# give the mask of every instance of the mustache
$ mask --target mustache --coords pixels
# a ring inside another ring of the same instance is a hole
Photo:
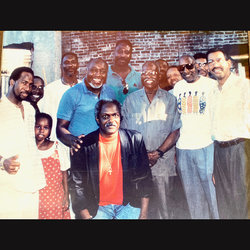
[[[213,71],[217,69],[221,69],[222,71],[222,68],[220,67],[215,67],[210,71]]]
[[[117,127],[117,125],[116,124],[112,122],[109,122],[105,124],[106,129],[107,128],[111,126],[113,126]]]

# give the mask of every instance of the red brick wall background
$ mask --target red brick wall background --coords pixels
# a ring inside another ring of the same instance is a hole
[[[136,70],[141,71],[141,67],[144,62],[148,60],[155,60],[162,58],[168,61],[170,65],[177,63],[179,56],[183,55],[184,53],[193,55],[198,52],[205,52],[210,48],[217,46],[240,44],[248,44],[248,31],[235,30],[233,31],[62,31],[62,53],[70,51],[75,52],[79,58],[79,76],[80,80],[84,76],[86,67],[86,62],[92,58],[101,57],[110,64],[113,62],[113,53],[116,41],[122,39],[126,39],[130,40],[134,47],[131,62],[131,64]]]

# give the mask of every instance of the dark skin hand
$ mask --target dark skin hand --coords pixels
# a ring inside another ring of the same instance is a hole
[[[14,175],[12,174],[16,174],[20,167],[20,162],[18,160],[18,155],[14,155],[16,156],[13,156],[9,158],[4,160],[3,165],[5,169],[8,173]]]
[[[178,129],[169,134],[169,135],[163,143],[159,148],[159,149],[165,153],[167,151],[175,144],[179,137],[179,129]],[[148,152],[149,161],[150,165],[150,167],[153,167],[156,163],[160,156],[158,151],[151,151],[153,152]]]
[[[56,130],[57,136],[61,142],[70,147],[71,156],[73,153],[78,151],[80,149],[82,141],[81,138],[82,138],[86,135],[75,136],[70,133],[68,129],[70,122],[70,121],[65,120],[61,119],[57,119],[57,125]]]

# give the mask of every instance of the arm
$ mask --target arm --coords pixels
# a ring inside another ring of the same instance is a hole
[[[169,134],[163,143],[158,149],[159,150],[164,153],[168,151],[170,149],[175,145],[177,140],[178,140],[180,133],[179,134],[179,129],[177,129]],[[156,165],[157,160],[161,157],[160,152],[156,151],[151,151],[153,152],[149,152],[148,155],[151,168],[155,163]]]
[[[147,219],[148,214],[148,210],[149,198],[141,198],[141,210],[140,214],[139,219]]]
[[[83,209],[85,210],[81,210],[80,213],[82,219],[92,219],[92,217],[89,212],[88,209]]]
[[[69,199],[68,184],[68,175],[67,171],[62,171],[63,178],[62,181],[64,191],[63,204],[63,209],[64,207],[66,211],[67,210],[69,209]]]
[[[62,143],[71,148],[71,154],[73,154],[73,150],[77,152],[80,148],[80,145],[82,142],[81,138],[85,137],[83,136],[85,135],[81,135],[78,137],[72,135],[68,129],[70,123],[71,122],[66,120],[60,119],[58,117],[57,121],[56,132],[58,138]]]
[[[179,138],[180,134],[180,129],[182,125],[180,117],[180,113],[178,112],[177,105],[177,101],[175,97],[173,97],[173,105],[171,105],[171,110],[169,110],[169,113],[173,114],[172,122],[171,120],[172,126],[171,133],[170,133],[159,148],[158,147],[159,152],[156,150],[148,154],[150,162],[151,168],[155,163],[156,165],[157,160],[166,152],[172,148],[176,143]]]

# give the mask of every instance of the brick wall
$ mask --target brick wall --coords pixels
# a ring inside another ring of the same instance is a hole
[[[185,53],[194,55],[197,52],[206,52],[209,48],[223,45],[248,44],[248,31],[232,31],[62,31],[62,53],[69,51],[73,51],[78,55],[80,64],[79,71],[79,77],[81,78],[85,75],[86,63],[90,58],[103,57],[110,65],[113,61],[113,53],[116,41],[122,39],[129,39],[134,46],[132,55],[131,64],[136,70],[140,71],[143,63],[148,60],[155,60],[162,58],[168,61],[170,65],[178,62],[179,56]]]

